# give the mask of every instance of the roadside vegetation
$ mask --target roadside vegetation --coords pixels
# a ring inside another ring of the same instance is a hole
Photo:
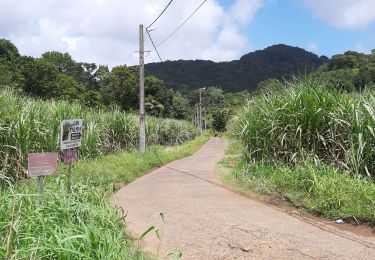
[[[45,177],[45,187],[43,197],[38,197],[36,180],[27,180],[16,183],[9,181],[7,189],[1,189],[0,200],[0,259],[37,259],[41,258],[58,259],[142,259],[147,258],[136,245],[124,227],[124,222],[126,213],[114,208],[110,205],[109,198],[115,190],[156,167],[177,159],[190,155],[206,142],[209,137],[203,136],[187,142],[179,146],[164,147],[160,146],[150,146],[144,155],[137,152],[122,152],[93,159],[84,159],[75,164],[73,168],[73,178],[71,190],[67,190],[67,167],[59,164],[57,176]],[[8,181],[2,174],[3,181]]]
[[[375,166],[373,158],[375,158],[375,106],[374,89],[365,89],[360,92],[347,92],[333,88],[322,80],[308,78],[285,84],[274,81],[259,91],[242,110],[238,111],[238,115],[230,124],[229,129],[230,135],[241,142],[233,150],[240,150],[238,146],[243,148],[243,154],[230,162],[236,167],[230,175],[237,176],[236,184],[245,189],[268,194],[279,194],[295,205],[331,218],[344,218],[375,222]]]
[[[136,115],[115,110],[107,111],[86,108],[78,104],[72,104],[65,101],[50,101],[36,100],[25,97],[10,90],[0,90],[0,143],[1,149],[0,154],[1,172],[3,176],[15,179],[25,177],[27,157],[30,152],[42,152],[59,151],[60,122],[64,119],[71,118],[83,118],[84,128],[80,156],[91,158],[124,150],[130,150],[138,146],[139,119]],[[147,117],[147,145],[175,145],[180,144],[195,137],[196,131],[192,123],[180,120]]]

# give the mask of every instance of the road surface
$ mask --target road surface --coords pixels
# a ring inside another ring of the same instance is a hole
[[[136,180],[120,190],[113,198],[113,203],[122,207],[127,213],[127,229],[132,233],[134,237],[138,237],[152,225],[164,230],[159,256],[162,257],[169,252],[182,251],[182,259],[375,259],[375,237],[362,237],[319,222],[310,222],[264,204],[242,196],[221,187],[214,172],[215,165],[223,156],[226,145],[225,140],[218,138],[212,138],[199,151],[192,156],[175,161],[152,172]],[[152,254],[156,255],[159,242],[155,234],[149,234],[143,242],[144,249]],[[160,217],[154,213],[164,212],[166,224],[164,226]]]

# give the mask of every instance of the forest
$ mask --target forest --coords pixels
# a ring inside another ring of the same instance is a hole
[[[198,102],[198,88],[206,88],[203,92],[203,106],[207,115],[207,121],[212,125],[215,119],[222,117],[228,118],[236,108],[245,104],[247,99],[263,89],[279,87],[283,83],[300,77],[310,77],[323,80],[330,86],[343,91],[353,91],[373,87],[375,83],[375,50],[370,55],[351,51],[335,55],[330,59],[324,56],[319,57],[302,49],[283,45],[275,45],[260,51],[253,52],[245,55],[238,61],[223,63],[216,63],[209,61],[167,61],[162,65],[155,63],[146,65],[145,89],[146,101],[145,105],[147,114],[158,117],[194,120],[195,106]],[[20,55],[16,46],[8,40],[0,38],[0,87],[5,87],[34,98],[61,100],[77,103],[85,107],[108,110],[117,109],[132,113],[138,111],[138,70],[136,66],[121,65],[111,68],[107,66],[84,62],[77,62],[67,53],[53,51],[44,53],[38,58]],[[235,72],[236,65],[240,69]],[[172,79],[178,77],[178,82]],[[220,70],[216,69],[222,66]]]
[[[0,84],[2,88],[6,87],[35,98],[61,100],[77,103],[86,107],[108,110],[118,109],[131,113],[137,111],[139,106],[138,99],[138,81],[139,77],[138,68],[134,66],[119,65],[111,69],[107,66],[75,61],[68,53],[53,51],[44,53],[38,58],[20,55],[16,46],[8,40],[0,38]],[[158,117],[192,120],[195,112],[194,107],[198,100],[198,90],[184,91],[175,90],[166,86],[164,81],[146,72],[145,80],[146,114]],[[242,105],[248,93],[246,91],[241,93],[225,93],[219,88],[213,85],[201,85],[202,88],[207,87],[204,93],[203,105],[208,113],[228,107]]]
[[[328,62],[328,58],[324,56],[320,57],[303,49],[282,44],[279,44],[260,50],[243,55],[239,60],[235,60],[228,62],[221,62],[217,63],[212,61],[198,60],[188,60],[168,61],[161,63],[151,63],[146,65],[146,69],[152,74],[165,81],[166,86],[181,90],[189,90],[198,88],[201,86],[215,86],[220,88],[226,92],[251,91],[256,90],[259,83],[270,78],[274,78],[279,80],[290,79],[296,76],[304,76],[315,70],[324,63]]]

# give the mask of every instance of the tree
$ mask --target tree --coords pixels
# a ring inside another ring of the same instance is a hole
[[[375,65],[369,64],[366,66],[362,66],[359,71],[359,72],[356,77],[354,82],[358,90],[359,89],[363,88],[370,84],[375,83]]]
[[[80,97],[80,102],[84,105],[90,107],[99,108],[103,108],[103,99],[101,94],[97,91],[91,90],[87,90],[89,91],[85,91]]]
[[[110,105],[113,103],[118,105],[124,110],[133,110],[137,108],[138,104],[138,80],[136,74],[131,71],[127,66],[123,65],[112,68],[114,69],[105,77],[106,84],[102,87],[102,91],[103,99],[106,105]]]
[[[212,124],[213,129],[218,132],[224,132],[226,129],[227,122],[228,120],[228,115],[224,112],[226,111],[221,110],[219,111],[217,111],[212,114],[213,121]]]
[[[20,62],[19,66],[21,71],[22,78],[22,82],[23,90],[27,93],[37,97],[48,98],[53,97],[57,91],[56,81],[57,79],[57,73],[55,69],[51,65],[40,59],[35,59],[31,57],[24,57]]]
[[[4,39],[0,39],[0,58],[3,58],[7,60],[13,60],[19,57],[20,55],[16,46],[8,40]]]
[[[334,55],[328,64],[328,68],[329,70],[350,69],[357,68],[367,61],[367,59],[365,54],[360,53],[352,51],[348,51],[343,54]]]
[[[171,109],[172,113],[172,117],[176,118],[177,119],[188,119],[189,116],[191,112],[191,110],[189,107],[189,103],[187,98],[183,96],[183,95],[179,92],[178,91],[174,94]]]
[[[147,96],[145,102],[146,100],[145,105],[146,113],[147,113],[154,116],[158,117],[162,117],[165,109],[163,105],[159,102],[152,98],[154,97],[151,96]]]
[[[95,71],[97,67],[95,63],[78,63],[72,59],[72,57],[67,53],[62,53],[55,51],[47,52],[42,55],[42,59],[53,67],[54,67],[57,72],[63,73],[72,77],[78,82],[83,84],[89,89],[98,89],[99,87],[98,83],[95,78]]]

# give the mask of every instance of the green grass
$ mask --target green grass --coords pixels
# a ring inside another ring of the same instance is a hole
[[[256,95],[243,110],[239,112],[237,118],[230,126],[230,132],[244,144],[251,160],[265,160],[269,162],[280,161],[285,163],[292,164],[309,156],[315,157],[327,163],[331,163],[342,169],[348,170],[354,174],[362,174],[369,177],[375,177],[375,125],[375,90],[346,93],[330,88],[323,81],[307,79],[302,79],[295,82]]]
[[[143,154],[136,152],[124,152],[95,159],[87,159],[79,161],[73,168],[73,178],[71,191],[67,191],[67,182],[66,169],[65,165],[59,165],[58,175],[45,178],[45,188],[42,201],[38,200],[36,180],[26,180],[16,183],[9,182],[9,188],[1,190],[0,203],[0,259],[6,259],[8,249],[10,259],[142,259],[147,258],[134,243],[124,227],[123,216],[121,211],[112,207],[109,202],[109,197],[113,192],[115,183],[128,183],[155,167],[191,154],[207,141],[208,137],[204,136],[177,146],[170,147],[152,146]]]
[[[0,88],[0,164],[1,174],[16,179],[25,177],[28,154],[32,152],[44,152],[59,151],[60,121],[66,119],[83,118],[83,130],[82,145],[80,149],[80,157],[91,158],[124,150],[129,150],[138,146],[139,124],[139,119],[137,115],[122,112],[117,110],[109,111],[98,110],[85,108],[78,104],[64,101],[47,101],[31,99],[18,94],[13,91]],[[146,121],[147,145],[173,145],[180,144],[195,137],[196,129],[190,122],[179,120],[156,118],[147,116]]]
[[[371,180],[360,175],[353,177],[349,172],[341,170],[333,166],[325,164],[320,161],[316,161],[307,159],[298,161],[295,165],[287,165],[279,162],[274,164],[262,161],[258,161],[249,163],[248,158],[241,153],[246,149],[237,141],[231,140],[229,148],[225,156],[219,165],[219,170],[222,180],[241,192],[256,196],[259,195],[266,195],[269,199],[283,197],[296,206],[315,214],[334,219],[341,218],[352,220],[354,216],[358,220],[375,224],[375,183]],[[281,201],[274,201],[278,203]]]
[[[263,90],[256,94],[229,124],[229,135],[236,140],[234,147],[229,149],[235,153],[229,153],[222,163],[227,170],[222,175],[237,188],[243,191],[272,195],[277,199],[280,195],[299,207],[332,218],[354,218],[375,223],[375,131],[375,91],[370,89],[359,92],[344,92],[328,87],[323,80],[307,78]]]

